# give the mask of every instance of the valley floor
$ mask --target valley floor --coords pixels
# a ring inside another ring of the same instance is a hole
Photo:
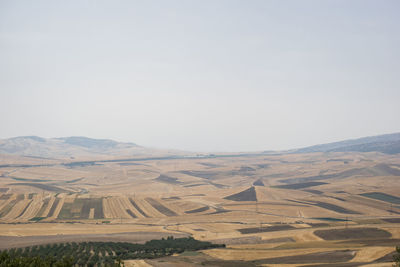
[[[59,163],[39,166],[37,162],[21,166],[14,162],[6,162],[0,170],[0,249],[63,242],[95,241],[142,242],[172,235],[176,237],[191,236],[197,239],[226,244],[226,248],[213,249],[154,260],[129,261],[127,266],[279,266],[389,266],[395,246],[400,244],[400,199],[398,183],[400,176],[400,160],[398,156],[375,153],[313,153],[315,154],[251,155],[228,157],[152,160],[130,162],[124,161],[68,165]]]

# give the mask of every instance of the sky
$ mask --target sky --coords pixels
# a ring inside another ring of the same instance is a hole
[[[400,131],[400,0],[301,0],[261,0],[191,0],[95,1],[83,0],[61,1],[24,1],[0,0],[0,138],[30,135],[47,137],[82,136],[132,142],[145,146],[196,151],[254,151],[287,149],[347,139]]]

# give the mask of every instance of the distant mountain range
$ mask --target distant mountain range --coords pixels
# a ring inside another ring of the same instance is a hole
[[[119,142],[107,139],[95,139],[84,137],[45,138],[34,136],[23,136],[0,140],[0,154],[5,154],[53,159],[100,158],[142,157],[159,156],[185,156],[193,154],[176,150],[165,150],[148,148],[137,145],[133,143],[127,143]],[[288,151],[283,153],[302,153],[325,152],[379,152],[389,154],[395,154],[400,153],[400,133],[382,135],[349,140],[312,146]]]
[[[392,133],[394,134],[389,134],[367,137],[336,142],[325,144],[316,145],[299,149],[294,150],[294,153],[301,153],[324,152],[379,152],[387,154],[395,154],[400,153],[400,133]]]
[[[176,151],[160,150],[142,147],[132,143],[127,143],[119,142],[107,139],[95,139],[84,137],[72,136],[74,137],[52,138],[45,138],[34,136],[23,136],[0,140],[0,154],[8,154],[22,156],[36,157],[54,159],[63,159],[67,158],[71,159],[78,158],[96,158],[119,157],[129,157],[177,154],[180,152]]]

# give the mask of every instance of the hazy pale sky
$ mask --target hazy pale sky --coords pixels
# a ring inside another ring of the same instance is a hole
[[[253,0],[111,1],[26,1],[0,0],[0,138],[28,135],[55,137],[75,135],[134,142],[145,146],[203,151],[238,151],[286,149],[345,139],[400,131],[400,1],[374,0],[257,1]]]

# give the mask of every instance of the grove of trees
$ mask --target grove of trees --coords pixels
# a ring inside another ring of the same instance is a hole
[[[400,246],[397,246],[396,249],[396,251],[393,257],[395,264],[396,267],[400,267]]]
[[[59,267],[82,266],[92,267],[97,266],[121,266],[122,260],[131,259],[148,259],[166,256],[183,252],[187,250],[192,251],[225,246],[208,242],[198,241],[191,237],[185,238],[173,238],[172,236],[165,239],[148,241],[144,244],[135,244],[123,242],[86,242],[78,243],[74,242],[68,243],[51,244],[27,247],[23,248],[12,248],[1,252],[0,257],[0,267],[13,267],[28,266],[51,267]]]

